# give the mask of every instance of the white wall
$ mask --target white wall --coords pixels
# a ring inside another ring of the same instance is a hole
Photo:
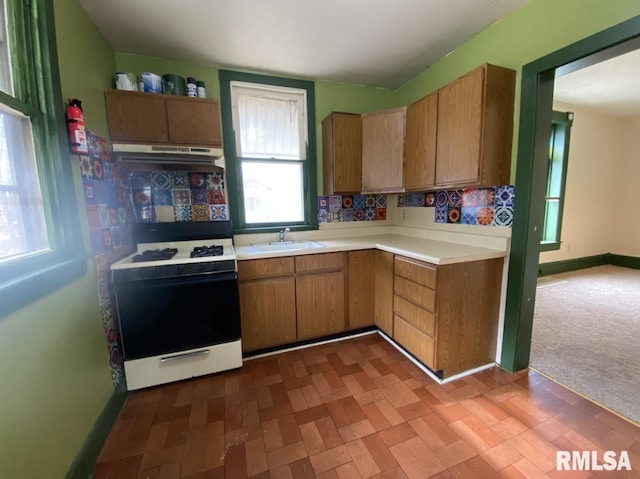
[[[613,240],[623,234],[623,224],[632,220],[628,215],[628,206],[621,201],[620,192],[627,189],[619,183],[625,175],[620,173],[621,167],[627,156],[626,119],[593,112],[578,106],[556,103],[553,108],[560,111],[572,111],[575,115],[571,132],[564,211],[561,236],[562,245],[560,250],[540,253],[540,263],[544,263],[603,254],[609,252],[616,253]],[[628,177],[624,180],[629,184],[633,177]]]

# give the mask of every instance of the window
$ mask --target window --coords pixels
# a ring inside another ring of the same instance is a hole
[[[53,25],[53,3],[45,0],[22,1],[18,0],[0,0],[0,317],[5,315],[83,274],[86,266],[79,227],[70,162],[64,131],[63,105],[60,92]]]
[[[227,71],[220,72],[224,142],[231,215],[236,232],[272,231],[283,226],[293,229],[306,229],[317,228],[315,168],[315,135],[314,90],[312,82]]]
[[[573,113],[553,111],[552,125],[549,143],[549,160],[548,165],[547,188],[545,199],[545,212],[541,250],[547,251],[560,249],[561,241],[561,230],[565,192],[566,178],[571,126],[573,121]]]

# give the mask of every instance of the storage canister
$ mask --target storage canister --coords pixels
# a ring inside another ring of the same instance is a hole
[[[163,90],[165,94],[174,95],[178,95],[182,96],[186,95],[186,82],[184,77],[174,74],[165,74],[162,76],[163,82]]]
[[[205,85],[204,81],[197,81],[197,97],[200,98],[206,98],[206,94]]]
[[[191,77],[187,77],[187,96],[192,97],[196,97],[197,95],[197,87],[195,78]]]
[[[138,79],[139,83],[139,90],[144,92],[157,93],[163,93],[162,84],[162,80],[160,76],[156,74],[148,72],[144,72],[139,75]]]

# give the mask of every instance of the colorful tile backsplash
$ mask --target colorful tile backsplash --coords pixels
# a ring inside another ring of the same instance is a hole
[[[318,208],[318,223],[330,223],[360,221],[375,221],[386,220],[387,196],[383,194],[378,195],[346,195],[318,196],[317,202]]]
[[[436,192],[403,194],[398,196],[398,207],[435,207],[435,223],[443,223],[462,224],[492,226],[511,226],[513,221],[513,210],[515,194],[515,189],[513,185],[506,185],[487,188],[440,191]]]
[[[184,171],[133,171],[131,175],[131,192],[137,222],[201,221],[228,220],[227,208],[224,189],[224,180],[223,173],[190,172]]]

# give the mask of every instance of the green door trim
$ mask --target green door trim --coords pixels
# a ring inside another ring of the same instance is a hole
[[[516,177],[517,200],[515,204],[509,269],[501,361],[499,366],[514,373],[529,366],[529,358],[541,237],[544,214],[544,197],[546,186],[548,143],[551,125],[554,81],[556,74],[561,75],[640,48],[640,15],[572,44],[523,66],[522,75],[519,136],[518,145]]]

